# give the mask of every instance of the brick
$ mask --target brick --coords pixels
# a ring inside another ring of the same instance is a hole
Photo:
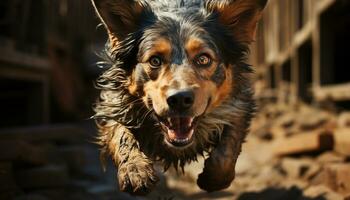
[[[312,186],[306,189],[304,192],[305,199],[321,199],[338,200],[344,200],[343,196],[333,191],[329,188],[325,186],[321,185],[316,185],[318,186]]]
[[[278,118],[277,118],[275,123],[280,126],[284,128],[289,128],[295,124],[297,116],[293,113],[289,112],[287,113],[286,113],[282,116]]]
[[[260,138],[265,140],[269,140],[273,139],[273,136],[270,130],[270,129],[269,125],[266,125],[265,123],[265,125],[257,127],[255,130],[252,130],[252,134],[253,134]]]
[[[281,166],[282,168],[286,173],[289,178],[298,179],[302,178],[305,179],[309,179],[309,178],[314,176],[316,173],[320,171],[321,167],[310,159],[290,158],[283,158],[281,162]]]
[[[330,152],[325,152],[317,157],[317,161],[320,163],[324,164],[329,163],[341,163],[346,161],[346,157],[342,155],[336,153],[332,151],[328,151]]]
[[[275,125],[271,127],[269,132],[271,133],[274,139],[278,139],[283,138],[287,135],[287,133],[286,129],[280,126]]]
[[[284,138],[276,139],[273,143],[273,152],[277,155],[289,155],[305,153],[320,152],[318,151],[328,150],[333,148],[333,139],[332,135],[326,132],[318,131],[316,132],[302,133],[286,138]]]
[[[324,168],[321,173],[316,176],[312,181],[312,184],[317,185],[322,184],[341,194],[346,195],[350,194],[350,164],[348,163],[334,163],[326,165],[325,164]]]
[[[342,112],[339,116],[337,122],[338,126],[341,127],[350,127],[350,112]]]
[[[313,130],[320,127],[325,124],[325,123],[331,119],[331,115],[327,113],[323,112],[315,111],[314,112],[310,112],[302,115],[298,120],[299,125],[301,130]]]
[[[350,156],[350,128],[340,128],[336,130],[335,129],[334,136],[335,148],[334,146],[335,151],[341,154],[348,156]]]

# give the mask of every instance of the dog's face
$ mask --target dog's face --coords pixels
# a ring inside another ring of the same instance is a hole
[[[100,0],[94,0],[95,7],[109,31],[111,49],[119,51],[130,43],[134,43],[132,47],[126,54],[124,63],[128,63],[126,67],[130,74],[127,81],[127,89],[130,94],[140,97],[148,109],[153,110],[161,126],[166,143],[173,147],[185,147],[191,145],[196,131],[196,126],[203,116],[209,113],[229,97],[233,91],[235,84],[235,73],[240,73],[235,67],[235,63],[241,61],[241,47],[253,40],[256,24],[266,0],[257,0],[215,1],[209,1],[199,7],[187,9],[180,8],[172,12],[156,9],[150,5],[134,1]]]
[[[165,134],[166,142],[173,146],[180,147],[191,144],[196,124],[200,117],[222,102],[228,95],[232,89],[232,74],[231,68],[225,65],[214,45],[204,38],[210,37],[204,30],[200,30],[199,27],[191,27],[199,29],[199,33],[187,34],[191,30],[181,29],[179,35],[183,34],[184,37],[177,41],[172,41],[170,36],[159,36],[150,40],[147,38],[140,44],[139,62],[133,74],[133,81],[137,82],[147,77],[147,81],[143,85],[143,99],[146,105],[153,108]],[[131,88],[130,93],[134,92]]]

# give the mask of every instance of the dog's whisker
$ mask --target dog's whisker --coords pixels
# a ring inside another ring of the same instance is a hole
[[[137,102],[140,103],[141,102],[142,104],[142,99],[138,98],[130,102],[127,102],[127,104],[133,104]]]
[[[143,123],[146,117],[154,111],[152,108],[151,110],[144,112],[146,113],[142,116],[144,117],[141,117],[142,121],[141,119],[141,125]]]

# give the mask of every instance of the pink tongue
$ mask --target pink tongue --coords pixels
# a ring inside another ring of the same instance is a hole
[[[186,139],[189,135],[190,131],[189,122],[190,118],[183,118],[177,117],[175,118],[171,118],[171,129],[168,130],[168,134],[171,140],[172,139]]]

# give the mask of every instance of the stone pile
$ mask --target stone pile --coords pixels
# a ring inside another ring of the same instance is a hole
[[[302,104],[294,106],[289,106],[281,104],[269,104],[259,111],[251,127],[251,137],[258,141],[255,147],[248,144],[249,148],[255,148],[259,149],[259,142],[267,146],[266,151],[262,150],[260,154],[270,154],[271,157],[265,160],[265,163],[261,163],[262,168],[266,167],[271,169],[271,173],[268,179],[273,182],[272,186],[276,188],[293,189],[295,195],[297,191],[301,194],[288,198],[266,198],[270,199],[350,199],[350,116],[350,112],[332,113]],[[245,171],[249,174],[249,168]],[[249,155],[258,157],[260,155]]]

